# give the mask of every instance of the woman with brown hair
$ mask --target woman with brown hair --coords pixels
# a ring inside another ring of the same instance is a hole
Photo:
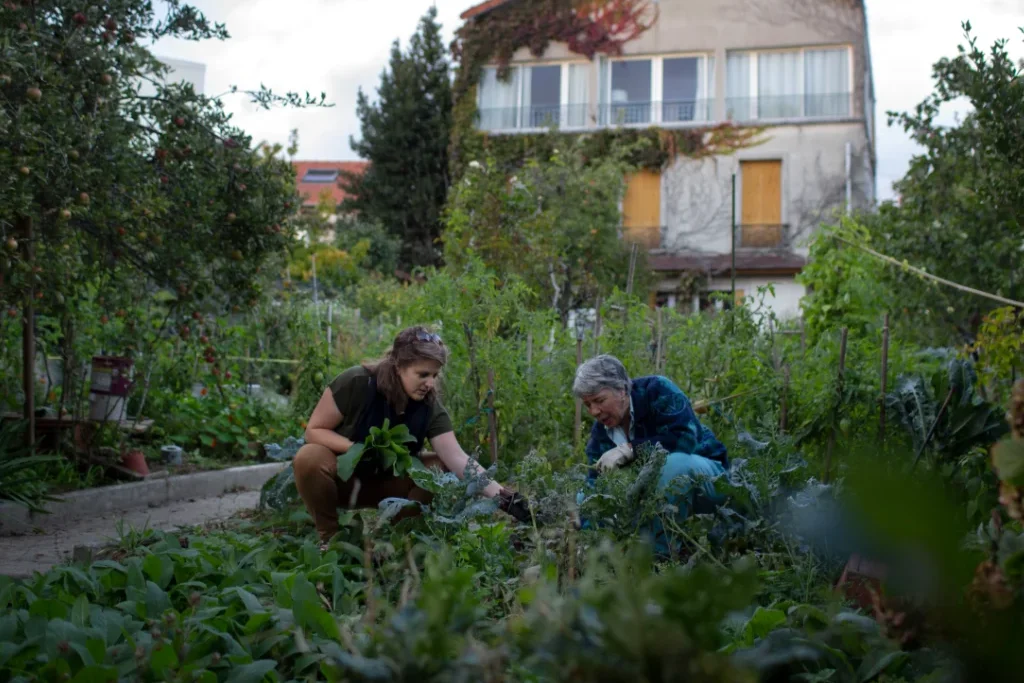
[[[455,436],[450,417],[439,401],[438,378],[448,359],[448,350],[439,335],[417,325],[401,331],[382,359],[348,369],[335,378],[324,392],[307,423],[305,443],[295,456],[293,464],[297,489],[315,523],[322,542],[326,543],[338,530],[338,508],[358,508],[375,507],[385,498],[398,497],[425,504],[431,502],[432,494],[416,485],[409,476],[398,477],[371,459],[361,460],[348,481],[341,481],[337,471],[337,458],[355,444],[364,442],[373,427],[382,427],[385,419],[392,425],[405,424],[416,441],[408,444],[412,456],[417,458],[428,439],[442,467],[461,478],[481,472],[482,468],[463,451]],[[492,481],[483,491],[486,497],[499,496],[499,508],[521,521],[529,521],[530,515],[525,499]],[[396,520],[420,514],[418,506],[408,506],[397,516]]]

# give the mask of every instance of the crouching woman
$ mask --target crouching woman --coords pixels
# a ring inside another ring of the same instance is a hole
[[[425,443],[429,442],[442,468],[462,478],[479,473],[483,469],[462,450],[455,436],[450,418],[440,402],[438,378],[448,358],[448,349],[437,334],[418,326],[401,331],[384,357],[376,362],[353,367],[339,374],[325,390],[307,423],[305,443],[294,457],[293,466],[298,492],[313,519],[322,542],[326,543],[338,530],[338,509],[375,507],[384,499],[395,497],[426,504],[432,500],[432,493],[417,486],[409,476],[398,477],[371,458],[362,459],[347,482],[338,477],[337,458],[355,444],[364,442],[373,427],[382,428],[386,419],[392,427],[404,423],[416,441],[408,444],[411,456],[419,458]],[[525,499],[492,481],[483,490],[486,497],[499,497],[499,507],[521,521],[530,519]],[[419,514],[419,506],[408,506],[396,517],[395,521]]]
[[[678,519],[685,519],[694,509],[721,503],[711,480],[725,473],[729,466],[726,449],[709,428],[699,421],[686,395],[666,376],[648,376],[631,379],[622,363],[612,355],[601,355],[587,361],[577,369],[572,392],[580,398],[595,421],[586,449],[592,481],[602,472],[629,466],[635,460],[638,450],[654,444],[660,444],[668,453],[657,483],[657,492],[678,508]],[[659,518],[652,529],[658,553],[667,553],[668,546]]]

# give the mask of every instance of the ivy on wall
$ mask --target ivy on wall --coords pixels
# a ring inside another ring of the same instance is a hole
[[[500,78],[507,78],[511,61],[516,51],[525,47],[536,57],[541,57],[552,42],[563,42],[573,52],[591,59],[595,54],[620,55],[624,45],[652,27],[658,16],[657,7],[649,0],[511,0],[506,3],[467,21],[456,32],[451,51],[459,64],[453,89],[455,100],[450,159],[452,179],[462,178],[466,166],[471,160],[490,157],[512,170],[531,157],[549,158],[553,150],[583,135],[587,156],[593,158],[609,153],[613,146],[623,145],[630,149],[630,161],[640,168],[661,169],[680,155],[695,158],[725,154],[758,144],[760,129],[743,128],[727,123],[698,128],[673,129],[655,128],[608,128],[580,133],[555,132],[496,135],[477,129],[477,88],[483,67],[496,64]]]

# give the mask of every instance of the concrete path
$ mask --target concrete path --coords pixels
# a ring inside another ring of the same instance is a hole
[[[256,508],[259,502],[260,490],[227,493],[214,497],[177,500],[124,511],[92,512],[83,509],[80,515],[64,517],[30,534],[0,537],[0,574],[15,577],[29,577],[36,571],[42,572],[70,558],[75,546],[102,547],[117,541],[119,521],[125,534],[134,528],[138,532],[146,528],[166,531],[228,518],[242,510]]]

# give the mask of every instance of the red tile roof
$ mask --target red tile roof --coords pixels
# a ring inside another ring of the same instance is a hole
[[[651,254],[648,258],[649,267],[655,271],[694,271],[705,272],[710,275],[721,275],[731,271],[731,254],[714,254],[690,252],[681,252],[673,254]],[[806,263],[806,258],[791,252],[738,252],[736,256],[736,271],[743,274],[786,275],[799,273]]]
[[[293,161],[299,192],[303,199],[303,206],[311,207],[318,203],[320,194],[325,190],[329,190],[336,205],[347,197],[347,193],[341,188],[340,181],[336,182],[303,182],[303,178],[309,170],[332,170],[362,173],[368,166],[369,162],[361,161]]]
[[[465,20],[487,12],[509,2],[511,0],[486,0],[464,11],[460,16],[461,19]]]

